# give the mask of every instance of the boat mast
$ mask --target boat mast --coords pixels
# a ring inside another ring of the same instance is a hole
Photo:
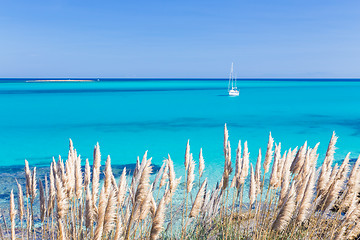
[[[236,83],[237,79],[237,77],[235,73],[235,79],[234,77],[235,83],[235,89],[237,89],[237,84],[236,86],[237,81]]]
[[[230,83],[231,81],[231,86],[233,90],[233,63],[232,61],[230,74],[229,78],[228,91],[230,91]]]
[[[232,61],[231,72],[231,80],[232,90],[234,87],[233,83],[234,84],[233,78],[234,80],[233,67],[233,63]]]

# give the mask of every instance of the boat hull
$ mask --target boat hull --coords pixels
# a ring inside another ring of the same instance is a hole
[[[237,90],[230,90],[229,92],[229,96],[239,96],[239,91]]]

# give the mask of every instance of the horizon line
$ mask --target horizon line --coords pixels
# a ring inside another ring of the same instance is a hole
[[[26,79],[53,80],[51,79],[58,80],[71,80],[75,79],[78,80],[82,80],[86,79],[87,80],[92,79],[90,80],[105,79],[211,79],[209,80],[214,79],[214,80],[219,79],[229,79],[226,77],[69,77],[17,77],[0,77],[0,80],[9,79]],[[236,79],[242,79],[359,79],[360,81],[360,77],[241,77]]]

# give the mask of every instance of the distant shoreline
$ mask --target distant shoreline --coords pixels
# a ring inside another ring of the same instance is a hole
[[[84,80],[68,79],[65,79],[61,80],[28,80],[25,82],[32,82],[30,83],[39,82],[94,82],[94,80]]]

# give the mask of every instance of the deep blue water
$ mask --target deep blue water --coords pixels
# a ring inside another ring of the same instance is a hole
[[[60,155],[67,157],[68,137],[73,139],[75,147],[82,156],[91,160],[94,145],[99,141],[104,161],[109,153],[114,164],[131,164],[148,149],[154,163],[160,165],[169,152],[181,175],[186,142],[190,139],[191,151],[197,160],[200,147],[203,148],[207,175],[219,177],[223,166],[223,125],[227,122],[234,156],[238,140],[248,141],[251,161],[255,163],[259,146],[265,151],[270,130],[275,140],[282,143],[282,150],[301,145],[307,140],[310,146],[319,143],[320,162],[323,158],[333,130],[340,137],[337,146],[336,159],[341,160],[349,150],[353,159],[360,153],[360,83],[358,79],[290,79],[246,80],[238,81],[240,97],[227,97],[227,79],[101,79],[95,82],[69,83],[29,83],[24,81],[33,79],[0,79],[0,166],[23,165],[24,159],[28,159],[31,165],[48,165],[52,157]]]

